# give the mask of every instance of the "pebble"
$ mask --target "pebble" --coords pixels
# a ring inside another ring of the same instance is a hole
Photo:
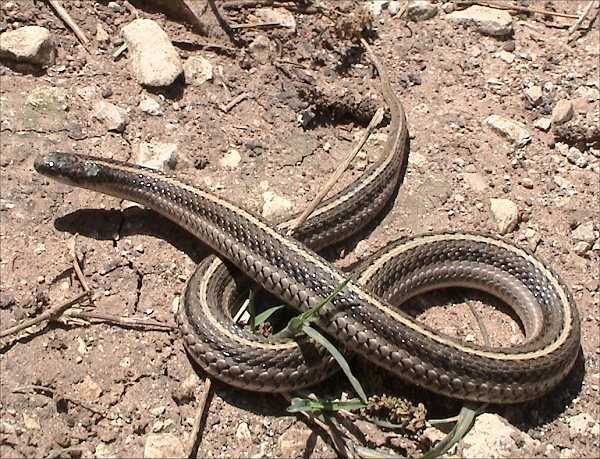
[[[402,6],[401,2],[398,0],[390,0],[388,4],[388,12],[389,12],[391,16],[395,16],[400,10]]]
[[[159,116],[163,114],[161,107],[159,102],[152,98],[148,97],[144,97],[139,103],[138,108],[143,112],[153,116]]]
[[[527,99],[530,103],[534,107],[538,105],[542,102],[543,92],[541,86],[535,85],[528,88],[524,91]]]
[[[154,87],[163,87],[171,85],[183,72],[183,67],[178,54],[164,31],[155,21],[148,19],[136,19],[122,29],[123,37],[129,48],[130,62],[133,75],[140,85]]]
[[[201,86],[203,84],[213,79],[213,67],[209,60],[201,56],[191,56],[183,63],[185,83],[189,85]]]
[[[574,245],[573,250],[577,255],[583,256],[592,246],[592,244],[588,242],[583,241],[579,241]]]
[[[497,226],[498,232],[503,235],[513,231],[516,227],[519,221],[519,212],[518,208],[514,202],[508,199],[499,198],[501,199],[490,198],[490,208]]]
[[[584,154],[580,150],[575,147],[570,147],[568,151],[566,156],[568,161],[576,166],[581,168],[585,168],[588,164],[588,160]]]
[[[426,0],[409,0],[407,7],[406,14],[408,18],[416,22],[430,19],[436,16],[438,10],[437,6]]]
[[[533,126],[541,130],[546,132],[550,129],[551,125],[551,119],[542,117],[537,119],[533,122]]]
[[[461,454],[462,457],[492,457],[496,458],[517,456],[528,457],[531,453],[527,455],[528,448],[530,452],[540,444],[539,440],[534,440],[531,436],[519,430],[510,424],[503,418],[495,414],[487,413],[483,413],[477,417],[473,426],[464,438],[462,442],[464,447]]]
[[[180,404],[188,402],[194,400],[195,392],[199,385],[199,377],[195,374],[190,374],[183,382],[172,391],[172,396],[176,403]]]
[[[492,128],[496,132],[502,135],[508,139],[518,147],[522,147],[531,141],[531,135],[526,126],[519,122],[497,115],[491,115],[485,120],[486,124]]]
[[[504,50],[503,50],[498,53],[498,57],[503,61],[509,64],[511,64],[514,62],[515,58],[514,54],[511,53]]]
[[[447,19],[463,24],[474,25],[479,32],[485,35],[500,37],[510,36],[513,34],[512,19],[509,13],[505,10],[501,10],[475,5],[462,10],[456,11],[451,13],[446,16]]]
[[[276,23],[292,32],[296,31],[297,24],[293,14],[289,11],[283,8],[270,8],[259,8],[254,12],[254,16],[261,22]]]
[[[287,214],[292,210],[293,206],[291,201],[285,198],[278,195],[271,191],[265,191],[262,195],[263,199],[262,216],[268,219],[271,219],[275,217],[283,216]]]
[[[529,248],[533,251],[534,251],[538,248],[537,247],[541,241],[541,237],[535,230],[531,228],[527,228],[524,233],[524,235],[527,241]]]
[[[103,393],[101,386],[95,381],[94,381],[90,375],[86,375],[83,380],[79,385],[78,390],[80,397],[88,401],[97,401]]]
[[[164,143],[154,142],[150,143],[146,142],[141,142],[138,147],[137,153],[135,159],[136,163],[142,166],[147,167],[166,172],[174,170],[178,161],[178,148],[177,144],[171,143]]]
[[[271,42],[268,37],[263,35],[259,35],[249,44],[248,48],[254,58],[261,64],[266,64],[269,62],[271,51]]]
[[[102,23],[97,23],[96,26],[96,41],[101,44],[105,44],[109,43],[110,39],[110,37],[106,31],[101,24]]]
[[[55,87],[39,87],[32,90],[27,97],[26,103],[32,107],[37,111],[42,113],[46,113],[67,111],[68,107],[68,101],[66,92],[63,88]]]
[[[166,434],[151,434],[146,437],[144,444],[144,458],[162,459],[165,458],[175,458],[186,457],[186,452],[183,444],[179,436],[165,433]]]
[[[109,87],[103,89],[101,94],[103,98],[110,98],[113,94],[113,90]]]
[[[570,417],[565,420],[569,428],[569,432],[572,439],[580,435],[585,436],[589,435],[591,429],[596,423],[595,419],[589,414],[584,412]]]
[[[48,29],[37,26],[25,26],[12,31],[8,31],[0,34],[0,58],[13,60],[19,62],[24,62],[36,65],[49,66],[55,64],[56,52],[54,41]]]
[[[559,125],[571,120],[574,114],[573,105],[571,101],[567,99],[562,99],[558,101],[553,109],[552,114],[551,120],[553,125]]]
[[[529,178],[523,178],[521,182],[522,186],[525,188],[529,189],[533,189],[534,185],[533,180]]]
[[[463,173],[462,176],[464,183],[475,192],[480,193],[484,191],[488,188],[487,180],[486,180],[485,176],[479,173],[475,172],[476,173]]]
[[[237,168],[240,163],[242,158],[238,150],[234,149],[229,149],[227,153],[219,160],[219,165],[222,167],[232,169]]]
[[[123,132],[129,121],[127,112],[123,109],[109,102],[103,100],[96,103],[93,108],[93,117],[101,121],[109,131]]]
[[[594,230],[594,221],[589,221],[584,223],[583,223],[578,226],[572,231],[571,235],[574,240],[579,241],[583,241],[587,242],[592,243],[596,240],[597,234]]]
[[[246,422],[241,422],[237,427],[235,435],[238,440],[246,441],[250,441],[252,440],[252,436],[248,425]]]

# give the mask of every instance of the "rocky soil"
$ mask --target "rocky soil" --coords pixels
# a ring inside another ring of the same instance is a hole
[[[463,230],[488,232],[534,251],[555,269],[572,291],[582,318],[582,355],[571,375],[548,397],[518,406],[489,406],[467,437],[450,452],[453,457],[598,457],[600,450],[599,233],[600,105],[598,4],[568,41],[570,28],[589,1],[512,1],[505,4],[557,12],[566,17],[462,5],[454,1],[369,1],[333,1],[276,3],[273,9],[258,2],[215,1],[220,13],[234,29],[231,39],[204,1],[189,2],[195,10],[176,8],[183,2],[82,0],[61,2],[89,40],[85,47],[45,1],[0,1],[0,244],[0,331],[21,323],[83,293],[73,266],[73,252],[93,293],[94,308],[72,309],[52,320],[0,338],[0,457],[184,457],[187,453],[205,384],[202,370],[192,365],[172,324],[186,278],[210,250],[175,225],[133,204],[49,181],[32,170],[36,153],[54,150],[97,155],[165,169],[274,220],[305,207],[353,145],[382,101],[378,78],[356,38],[368,36],[407,112],[412,146],[404,181],[390,211],[370,234],[337,250],[338,266],[347,268],[397,238],[430,231]],[[330,438],[312,423],[286,412],[288,402],[279,396],[248,393],[215,382],[197,453],[197,457],[336,457]],[[464,340],[483,342],[468,303],[482,315],[494,345],[518,344],[521,330],[508,314],[470,292],[446,292],[414,306],[421,320]],[[455,416],[462,404],[403,384],[357,359],[352,364],[370,395],[393,397],[409,413],[428,419]],[[420,420],[402,432],[389,432],[361,420],[352,427],[357,443],[388,453],[420,456],[444,436]],[[387,131],[384,125],[373,135],[342,182],[350,182],[381,154]],[[324,398],[352,392],[351,386],[339,375],[314,390]],[[75,317],[82,310],[95,312],[97,319]]]

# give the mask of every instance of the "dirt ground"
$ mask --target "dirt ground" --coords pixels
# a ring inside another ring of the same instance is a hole
[[[201,86],[181,85],[160,92],[143,89],[131,75],[126,53],[115,60],[110,54],[121,45],[120,29],[136,17],[123,4],[119,10],[103,1],[62,2],[92,42],[89,55],[45,2],[18,0],[16,13],[2,10],[1,21],[8,30],[24,25],[42,25],[54,34],[58,47],[57,63],[39,74],[14,65],[1,66],[0,329],[7,329],[83,292],[71,265],[70,244],[77,233],[77,252],[95,299],[95,311],[121,317],[138,317],[171,324],[188,275],[209,250],[181,229],[152,213],[112,198],[51,182],[33,171],[35,154],[55,149],[131,161],[141,141],[176,143],[179,161],[174,173],[260,213],[266,190],[291,201],[293,210],[303,210],[362,132],[374,110],[382,101],[376,75],[361,47],[352,41],[353,30],[364,23],[356,2],[322,1],[330,14],[292,10],[298,28],[240,28],[240,46],[230,42],[208,8],[202,14],[202,34],[193,33],[183,22],[134,3],[140,16],[156,20],[169,35],[182,59],[201,54],[213,64],[214,80]],[[549,117],[558,99],[578,100],[570,134],[582,120],[599,115],[599,99],[582,101],[582,94],[599,88],[600,31],[597,21],[569,45],[565,44],[571,19],[523,14],[513,15],[514,37],[501,40],[447,20],[440,1],[437,17],[417,23],[383,12],[373,20],[370,33],[374,49],[389,71],[391,83],[406,109],[412,148],[404,182],[390,211],[365,240],[340,248],[338,266],[347,267],[399,237],[435,230],[472,230],[498,234],[489,199],[510,198],[519,208],[519,225],[503,237],[520,246],[530,246],[558,272],[573,292],[582,318],[582,358],[566,381],[547,397],[524,405],[488,407],[540,442],[539,448],[509,452],[516,457],[598,457],[598,424],[574,435],[568,420],[584,412],[597,422],[600,415],[599,250],[579,250],[571,231],[591,220],[598,231],[600,134],[583,129],[581,136],[534,128],[538,117]],[[69,319],[50,323],[3,339],[0,351],[0,457],[142,457],[147,436],[167,432],[185,443],[191,434],[203,388],[203,371],[192,365],[175,330],[151,330]],[[285,411],[287,403],[282,397],[244,392],[215,382],[197,457],[336,457],[327,436],[313,425]],[[461,404],[400,383],[356,360],[357,373],[371,394],[387,393],[425,404],[429,418],[455,416]],[[381,430],[357,421],[365,445],[400,454],[420,455],[432,445],[422,432],[401,435]],[[421,319],[466,339],[481,338],[462,299],[430,308]],[[129,111],[129,122],[124,133],[110,132],[90,115],[93,103],[103,98]],[[495,113],[524,124],[531,134],[531,143],[519,149],[491,130],[484,120]],[[496,343],[506,343],[517,330],[509,317],[474,299]],[[25,102],[33,90],[50,86],[65,89],[68,109],[34,111]],[[387,130],[380,128],[344,179],[348,183],[381,153]],[[578,15],[586,1],[519,1],[523,5]],[[315,390],[321,396],[336,396],[352,387],[339,375]],[[231,22],[252,23],[255,7],[221,10]],[[252,53],[250,44],[259,34],[268,37],[273,47],[265,60]],[[159,101],[162,114],[153,117],[137,108],[144,96]],[[571,163],[562,143],[577,147],[588,160],[583,168]],[[523,93],[532,84],[544,87],[543,101],[534,108]],[[110,44],[99,48],[95,41],[97,22],[110,34]],[[218,107],[245,91],[249,96],[226,113]],[[234,148],[242,160],[230,167],[222,161]],[[511,64],[500,58],[502,50],[515,58]],[[202,49],[209,42],[220,47]]]

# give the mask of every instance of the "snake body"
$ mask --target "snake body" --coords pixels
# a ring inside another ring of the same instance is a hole
[[[319,312],[318,326],[347,348],[408,381],[454,398],[499,403],[514,403],[539,397],[554,387],[568,374],[579,352],[580,332],[578,313],[572,297],[560,278],[532,253],[491,236],[458,232],[420,235],[393,243],[366,261],[347,285]],[[323,203],[291,239],[284,231],[295,223],[293,219],[276,226],[222,198],[158,171],[126,163],[76,154],[48,153],[35,159],[36,171],[60,181],[143,204],[187,229],[257,284],[302,312],[319,304],[347,278],[313,251],[354,233],[383,209],[396,187],[401,166],[407,156],[407,130],[404,112],[380,66],[375,62],[382,80],[383,94],[391,113],[390,133],[382,159],[359,180]],[[230,384],[249,390],[271,392],[288,391],[319,382],[331,373],[334,363],[321,348],[307,340],[271,343],[237,327],[231,319],[231,309],[241,302],[238,285],[242,280],[231,266],[212,256],[201,263],[189,281],[177,319],[189,354],[209,373]],[[466,343],[436,331],[399,310],[397,306],[418,294],[446,287],[474,288],[499,298],[514,310],[525,330],[526,341],[519,346],[496,348]]]

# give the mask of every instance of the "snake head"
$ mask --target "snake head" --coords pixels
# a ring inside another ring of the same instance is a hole
[[[34,162],[34,168],[39,173],[66,184],[83,186],[83,183],[93,182],[98,178],[101,168],[97,163],[82,156],[65,153],[55,152],[42,154],[37,157]]]

